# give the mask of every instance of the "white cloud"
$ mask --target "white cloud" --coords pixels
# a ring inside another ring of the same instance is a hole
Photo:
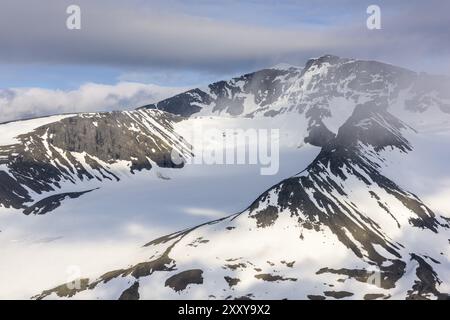
[[[129,82],[120,82],[114,85],[105,85],[93,83],[87,83],[74,90],[56,90],[40,88],[15,88],[0,90],[0,122],[59,113],[67,113],[132,109],[167,98],[185,90],[187,88],[173,87],[164,87],[151,84],[145,84]]]
[[[201,216],[213,218],[218,218],[226,216],[226,213],[225,213],[221,211],[209,208],[186,208],[184,211],[189,214],[195,216]]]

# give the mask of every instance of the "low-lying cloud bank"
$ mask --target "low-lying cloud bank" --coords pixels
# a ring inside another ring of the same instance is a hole
[[[164,87],[151,84],[145,84],[129,82],[120,82],[114,85],[106,85],[91,83],[87,83],[74,90],[58,90],[39,88],[13,88],[0,90],[0,122],[4,122],[14,120],[54,114],[78,112],[106,111],[132,109],[146,104],[155,102],[174,95],[185,90],[185,88],[175,87]]]

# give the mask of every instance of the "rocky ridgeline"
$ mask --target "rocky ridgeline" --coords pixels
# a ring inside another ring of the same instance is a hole
[[[189,154],[189,145],[173,131],[173,123],[181,118],[158,110],[139,110],[141,111],[81,114],[36,128],[34,131],[17,136],[19,143],[0,147],[0,163],[6,170],[0,171],[0,204],[6,207],[25,209],[24,213],[45,213],[62,199],[70,196],[75,197],[80,196],[83,192],[63,193],[67,183],[73,189],[82,189],[84,181],[96,180],[101,181],[107,180],[120,181],[120,174],[115,170],[124,165],[131,173],[142,170],[150,170],[153,165],[176,168],[181,166],[172,162],[171,153],[174,148],[181,154]],[[42,194],[47,192],[50,197],[36,206],[28,203],[33,202],[33,194]]]

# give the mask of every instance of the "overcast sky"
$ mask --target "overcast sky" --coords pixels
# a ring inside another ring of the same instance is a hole
[[[0,0],[0,89],[24,87],[38,87],[53,90],[77,90],[86,83],[96,83],[112,85],[126,81],[175,87],[196,86],[284,62],[302,66],[308,58],[329,54],[362,59],[374,59],[429,73],[450,74],[450,1],[444,0],[427,1],[323,0],[308,1],[226,0],[166,0],[162,1],[134,0],[123,1],[115,0]],[[368,30],[366,26],[367,6],[375,3],[381,7],[382,30]],[[66,9],[71,3],[81,6],[81,30],[67,30],[66,25]]]

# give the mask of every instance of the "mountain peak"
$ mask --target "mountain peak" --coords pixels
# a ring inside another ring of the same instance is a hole
[[[342,58],[339,58],[341,57],[335,55],[329,54],[325,54],[321,56],[316,58],[312,58],[309,60],[316,60],[326,62],[324,61],[329,62],[336,61]]]
[[[299,69],[301,69],[301,67],[286,63],[279,63],[269,68],[269,69],[282,70]]]
[[[334,55],[328,54],[315,58],[311,58],[306,62],[304,70],[308,70],[311,66],[316,65],[321,65],[324,63],[328,63],[332,65],[339,63],[337,62],[345,61],[343,60],[348,61],[349,59],[340,58],[340,57]]]

